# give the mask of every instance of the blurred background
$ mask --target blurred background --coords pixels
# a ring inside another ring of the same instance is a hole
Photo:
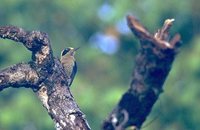
[[[200,1],[196,0],[168,0],[164,1],[158,0],[106,0],[96,1],[86,0],[82,1],[78,0],[56,0],[52,1],[48,0],[1,0],[0,9],[0,26],[9,25],[14,25],[29,30],[39,30],[48,33],[51,41],[53,51],[55,57],[59,57],[62,49],[69,46],[76,47],[81,47],[76,56],[78,63],[78,72],[72,86],[72,92],[82,111],[85,113],[90,125],[93,130],[99,130],[102,122],[117,103],[123,93],[128,89],[131,75],[134,64],[134,59],[138,51],[139,47],[138,41],[128,28],[126,24],[125,15],[130,14],[135,16],[153,33],[162,25],[165,19],[170,18],[175,18],[175,22],[170,34],[180,33],[182,37],[183,45],[180,52],[177,56],[167,80],[164,86],[164,93],[161,94],[150,115],[141,130],[195,130],[200,129],[200,116],[199,112],[200,108],[200,79],[200,12]],[[0,92],[0,130],[54,130],[54,125],[48,114],[41,104],[41,103],[30,89],[21,88],[19,89],[10,88]],[[4,40],[0,39],[0,68],[2,69],[20,62],[28,62],[31,58],[31,53],[21,45],[9,40]]]

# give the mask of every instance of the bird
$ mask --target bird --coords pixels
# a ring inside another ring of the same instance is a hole
[[[75,48],[69,47],[61,51],[61,57],[60,59],[61,63],[63,66],[67,76],[67,85],[70,87],[72,83],[77,72],[77,64],[74,56],[75,56],[76,51],[81,47]]]

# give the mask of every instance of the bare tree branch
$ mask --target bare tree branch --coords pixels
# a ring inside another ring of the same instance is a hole
[[[85,115],[81,112],[72,95],[67,84],[66,75],[64,71],[63,67],[59,60],[53,57],[53,54],[48,36],[44,33],[37,31],[31,31],[33,32],[26,31],[21,28],[16,27],[12,26],[6,26],[4,27],[0,27],[0,37],[9,39],[13,40],[17,42],[21,42],[26,48],[32,52],[32,61],[27,64],[18,64],[4,70],[0,71],[0,89],[3,90],[11,85],[14,87],[21,87],[19,86],[29,87],[34,90],[34,91],[42,102],[44,106],[47,110],[52,119],[54,120],[57,130],[75,130],[73,129],[82,130],[91,130],[85,118]]]
[[[0,90],[2,90],[8,87],[33,87],[37,85],[39,80],[39,78],[35,70],[31,68],[32,67],[28,64],[21,63],[5,69],[1,71],[0,72]]]
[[[175,55],[177,51],[180,40],[180,36],[177,34],[169,42],[169,29],[172,25],[173,19],[166,20],[162,28],[158,32],[153,35],[146,30],[139,22],[135,17],[131,16],[127,16],[128,26],[140,41],[141,45],[141,48],[136,58],[136,64],[133,73],[132,77],[132,81],[128,90],[122,97],[118,104],[111,113],[108,118],[104,121],[102,129],[107,130],[122,130],[128,127],[131,127],[135,129],[140,129],[143,123],[146,119],[150,112],[154,104],[163,90],[162,87],[165,80],[171,68]]]
[[[48,74],[48,73],[52,73],[54,64],[52,49],[51,48],[49,39],[47,35],[48,34],[43,33],[39,31],[31,31],[33,32],[26,31],[21,28],[20,28],[13,26],[6,26],[4,27],[0,27],[0,37],[5,39],[10,39],[14,41],[23,43],[24,46],[31,51],[32,51],[32,59],[34,62],[35,67],[37,67],[37,71],[40,77],[40,79],[44,80]]]
[[[7,26],[3,27],[0,27],[0,37],[10,39],[22,43],[26,48],[32,52],[32,61],[26,64],[21,63],[0,71],[0,91],[10,86],[15,87],[28,87],[33,90],[41,101],[56,125],[56,130],[90,130],[90,128],[86,121],[85,116],[80,110],[73,97],[67,84],[66,75],[62,65],[59,60],[53,57],[53,54],[48,36],[44,33],[37,31],[30,32],[14,26]],[[122,97],[118,104],[104,122],[102,128],[105,130],[122,130],[130,126],[136,129],[140,129],[144,121],[145,121],[158,97],[163,90],[162,87],[165,80],[169,72],[178,48],[179,47],[180,35],[175,35],[170,41],[169,34],[169,30],[172,25],[173,19],[166,20],[162,28],[153,35],[146,30],[138,20],[131,16],[127,16],[128,25],[132,31],[138,38],[141,44],[141,49],[136,59],[136,65],[133,72],[132,81],[128,90]]]

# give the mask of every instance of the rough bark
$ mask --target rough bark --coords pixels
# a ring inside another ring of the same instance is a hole
[[[136,58],[135,63],[135,67],[133,71],[131,84],[129,89],[123,95],[118,104],[111,113],[108,118],[104,121],[102,129],[105,130],[123,130],[129,127],[133,129],[140,129],[143,123],[151,111],[154,104],[163,90],[163,84],[170,70],[176,54],[178,47],[179,49],[180,37],[177,33],[171,40],[169,37],[169,30],[172,25],[173,19],[167,19],[164,24],[162,28],[160,29],[153,35],[146,30],[140,23],[137,19],[132,16],[127,16],[128,25],[131,30],[140,41],[141,48]]]
[[[32,52],[32,60],[28,63],[20,63],[0,71],[0,91],[6,88],[11,87],[27,87],[32,89],[41,101],[51,117],[54,121],[57,130],[91,130],[86,120],[84,115],[79,108],[74,99],[66,82],[66,75],[62,66],[59,60],[53,57],[53,54],[48,36],[44,33],[37,31],[31,31],[33,32],[26,31],[21,28],[16,27],[12,26],[6,26],[4,27],[0,27],[0,37],[6,39],[10,39],[22,43],[26,48]]]

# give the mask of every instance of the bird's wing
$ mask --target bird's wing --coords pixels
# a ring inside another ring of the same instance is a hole
[[[70,77],[71,79],[71,81],[69,85],[70,87],[72,83],[77,72],[77,65],[75,61],[74,66]]]

